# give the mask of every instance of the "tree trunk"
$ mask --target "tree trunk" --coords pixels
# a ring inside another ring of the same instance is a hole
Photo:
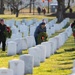
[[[31,14],[32,3],[31,5],[32,0],[30,0],[30,12]]]
[[[0,0],[0,11],[1,9],[0,14],[4,14],[4,4],[3,0]]]
[[[16,17],[20,16],[19,15],[19,11],[20,10],[16,9]]]
[[[57,17],[58,21],[56,22],[60,22],[64,19],[64,15],[65,5],[65,0],[57,0],[58,4],[57,13]]]

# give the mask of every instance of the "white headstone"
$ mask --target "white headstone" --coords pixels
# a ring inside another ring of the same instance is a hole
[[[37,67],[35,66],[40,66],[40,58],[38,53],[38,49],[35,47],[30,48],[28,49],[28,53],[33,56],[34,60],[34,66]]]
[[[51,53],[50,46],[49,42],[43,42],[40,44],[46,47],[46,57],[50,57]]]
[[[14,75],[13,70],[11,69],[4,68],[0,68],[0,75]]]
[[[17,38],[12,41],[15,41],[17,44],[17,53],[19,54],[23,53],[22,52],[21,40],[20,38]]]
[[[31,25],[30,28],[30,36],[34,36],[35,28],[36,30],[36,25]]]
[[[73,74],[69,74],[71,75],[75,75],[75,73],[71,73]]]
[[[75,59],[73,62],[73,68],[75,68]]]
[[[28,36],[25,38],[27,43],[28,48],[35,46],[36,42],[35,44],[35,40],[34,36]]]
[[[72,70],[72,73],[75,73],[75,66]]]
[[[17,46],[16,42],[10,41],[9,40],[7,47],[7,55],[16,55],[17,50]]]
[[[49,39],[48,43],[49,41],[52,45],[52,48],[51,53],[54,54],[54,53],[57,49],[57,43],[56,39],[53,38]]]
[[[40,56],[39,54],[40,58],[40,62],[44,62],[46,58],[46,47],[42,45],[37,45],[38,48],[39,46],[39,52]]]
[[[24,68],[25,68],[24,72],[25,70],[24,74],[32,74],[33,72],[33,64],[34,66],[33,56],[29,54],[23,54],[25,55],[21,55],[20,58],[20,59],[24,61],[25,65]]]
[[[25,65],[24,61],[15,59],[14,60],[10,60],[9,63],[9,68],[13,70],[14,74],[15,75],[24,75],[24,69],[25,71],[24,67]]]
[[[21,49],[23,50],[27,49],[27,43],[25,39],[26,38],[21,38]]]

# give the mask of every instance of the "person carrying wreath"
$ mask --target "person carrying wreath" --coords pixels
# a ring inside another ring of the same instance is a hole
[[[2,42],[2,51],[5,51],[6,41],[6,35],[5,37],[4,32],[6,29],[6,25],[4,24],[4,20],[2,19],[0,19],[0,45]]]
[[[38,40],[37,39],[39,34],[43,32],[46,32],[46,27],[44,22],[43,22],[38,25],[40,26],[37,26],[37,27],[34,34],[35,39],[36,43],[37,46],[38,44]],[[40,37],[43,39],[44,39],[44,37]]]

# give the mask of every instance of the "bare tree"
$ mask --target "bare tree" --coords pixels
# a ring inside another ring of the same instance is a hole
[[[14,11],[14,15],[15,13],[17,18],[18,17],[20,10],[21,10],[29,6],[30,6],[30,13],[31,11],[31,6],[33,3],[33,0],[29,0],[31,1],[27,4],[24,4],[23,7],[19,7],[24,3],[20,0],[8,0],[10,1],[7,0],[7,4],[8,2],[13,9]],[[35,3],[36,0],[34,0]]]
[[[5,10],[4,5],[4,0],[0,0],[0,14],[4,14],[4,8]]]

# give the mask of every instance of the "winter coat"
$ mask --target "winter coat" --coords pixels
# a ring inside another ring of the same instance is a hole
[[[34,37],[37,37],[39,33],[44,32],[46,32],[46,27],[42,29],[41,24],[42,26],[42,22],[36,29],[34,35]]]
[[[0,41],[5,41],[6,39],[5,34],[4,36],[4,32],[6,29],[6,25],[5,24],[3,25],[0,24]]]

